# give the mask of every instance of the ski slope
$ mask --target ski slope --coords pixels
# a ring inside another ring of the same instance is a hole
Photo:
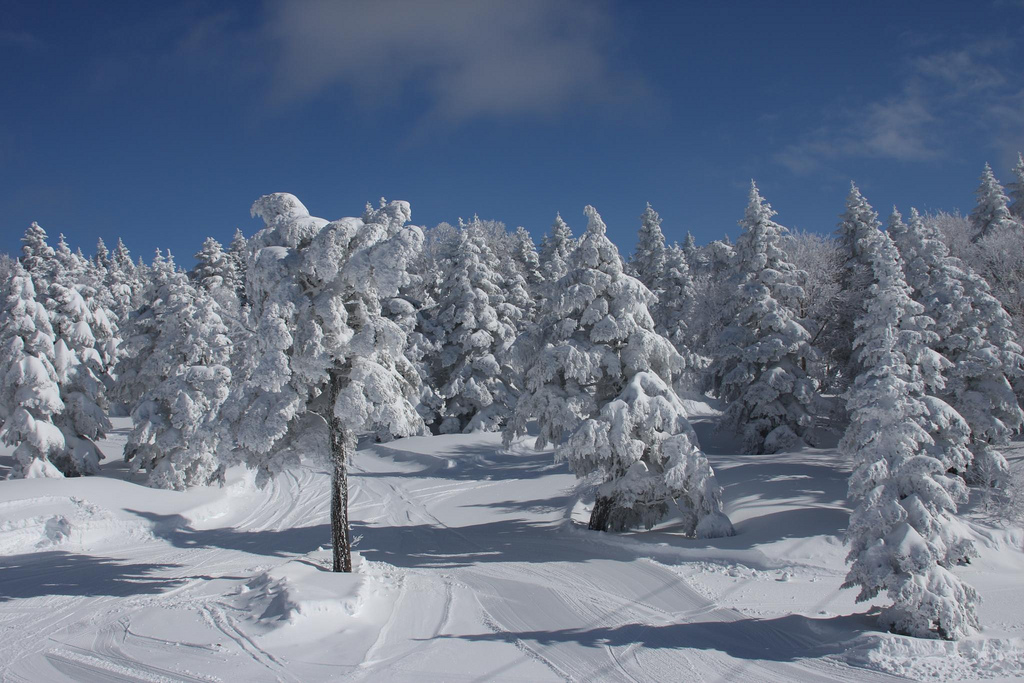
[[[854,605],[854,591],[839,589],[844,574],[845,476],[834,451],[804,451],[773,456],[734,456],[697,420],[739,535],[732,538],[695,541],[674,533],[671,521],[649,532],[615,535],[586,532],[585,490],[565,468],[522,442],[504,451],[496,434],[413,438],[365,448],[355,455],[351,480],[353,533],[358,538],[355,574],[329,573],[328,476],[313,465],[285,474],[260,491],[244,471],[231,471],[227,487],[178,492],[152,490],[131,482],[121,463],[108,460],[103,477],[68,480],[0,481],[0,679],[7,681],[312,681],[476,681],[620,680],[877,681],[913,678],[1016,680],[1024,674],[1024,600],[1019,589],[1024,533],[989,523],[980,512],[971,517],[982,557],[961,572],[982,594],[983,635],[957,644],[921,641],[875,632],[869,605]],[[124,426],[102,447],[117,454]]]

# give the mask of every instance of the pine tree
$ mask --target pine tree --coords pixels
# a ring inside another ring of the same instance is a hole
[[[537,329],[543,333],[525,373],[526,386],[506,435],[506,442],[525,432],[528,420],[539,420],[538,449],[554,442],[556,460],[566,460],[579,477],[600,473],[602,480],[589,523],[592,530],[617,530],[640,525],[649,527],[666,515],[671,499],[682,509],[687,532],[705,536],[730,534],[731,526],[720,510],[720,491],[704,456],[700,452],[680,401],[671,388],[685,364],[670,342],[656,333],[648,308],[655,298],[642,283],[626,274],[617,250],[606,236],[606,227],[595,209],[587,206],[588,229],[569,258],[567,272],[554,286]]]
[[[460,229],[458,240],[449,242],[450,251],[442,256],[442,272],[432,326],[438,335],[435,342],[439,351],[431,367],[432,384],[444,404],[439,413],[441,433],[449,433],[498,430],[506,423],[514,400],[501,365],[516,335],[516,327],[521,314],[515,306],[506,301],[507,284],[498,271],[497,259],[486,243],[482,225],[478,219]]]
[[[523,323],[532,322],[536,316],[538,300],[543,296],[546,281],[542,272],[539,256],[536,246],[529,232],[520,225],[511,236],[511,258],[524,282],[525,290],[528,294],[527,305],[523,307]]]
[[[48,245],[46,231],[34,221],[27,230],[22,239],[20,263],[33,279],[33,284],[37,292],[45,290],[51,282],[56,265],[54,249]]]
[[[420,433],[424,427],[410,400],[416,396],[418,376],[403,354],[405,335],[399,326],[382,316],[381,301],[393,298],[408,280],[407,267],[422,247],[423,236],[420,228],[406,225],[411,213],[406,202],[390,202],[385,213],[389,219],[368,223],[356,217],[331,222],[311,216],[298,199],[287,193],[262,196],[253,206],[252,213],[261,217],[267,226],[250,241],[251,259],[245,284],[252,334],[244,356],[249,362],[234,372],[233,396],[224,410],[238,446],[233,455],[258,471],[258,482],[297,463],[300,455],[326,457],[332,468],[331,520],[335,571],[351,571],[348,507],[347,465],[357,432],[368,430],[382,438]]]
[[[661,286],[666,267],[667,250],[664,235],[661,228],[662,219],[649,203],[640,218],[641,222],[635,251],[629,262],[629,272],[639,280],[656,295],[660,295]]]
[[[101,236],[97,241],[96,252],[93,261],[94,263],[104,269],[108,268],[110,264],[110,253],[106,246]]]
[[[679,352],[685,356],[694,354],[691,350],[696,344],[697,338],[693,326],[697,294],[695,285],[684,250],[676,244],[666,250],[664,271],[659,284],[659,300],[652,308],[651,312],[658,332],[673,342]],[[690,365],[701,366],[705,363],[693,355]]]
[[[545,279],[549,283],[553,283],[564,277],[568,268],[567,262],[570,254],[577,246],[571,230],[558,213],[550,231],[550,234],[543,238],[539,252],[539,258],[541,269]]]
[[[46,303],[55,335],[55,366],[60,393],[65,409],[54,421],[64,433],[68,451],[60,458],[51,457],[51,461],[67,475],[97,474],[102,456],[95,442],[104,437],[112,427],[106,415],[107,405],[104,377],[112,360],[113,329],[104,309],[95,305],[94,290],[87,286],[54,282],[49,288]]]
[[[14,446],[15,468],[10,475],[14,477],[58,477],[63,476],[51,459],[63,457],[67,446],[63,433],[53,422],[64,410],[53,364],[55,359],[54,337],[47,312],[37,300],[32,278],[19,262],[15,267],[13,277],[3,285],[3,308],[0,312],[0,418],[0,440],[8,446]]]
[[[753,182],[744,218],[740,222],[742,232],[736,244],[737,285],[733,320],[719,337],[711,369],[713,389],[727,404],[723,425],[743,435],[745,449],[753,453],[775,452],[791,448],[805,438],[813,422],[814,404],[817,391],[815,384],[805,373],[806,361],[814,356],[808,343],[810,336],[797,318],[796,309],[803,296],[801,284],[804,274],[796,270],[780,246],[785,229],[770,219],[776,214],[759,193]]]
[[[994,447],[1006,444],[1011,436],[1020,430],[1024,417],[1005,374],[1018,375],[1024,359],[1017,344],[1000,331],[1009,327],[1009,320],[1002,308],[988,293],[985,283],[958,259],[952,258],[934,226],[927,225],[913,208],[907,224],[895,210],[887,232],[892,237],[904,260],[907,280],[926,316],[936,320],[931,348],[952,362],[945,374],[948,379],[946,389],[940,394],[963,418],[970,433],[970,454],[965,465],[956,470],[970,481],[992,485],[1004,478],[1008,470],[1005,459]],[[995,345],[986,337],[989,326],[1001,347]]]
[[[839,280],[840,292],[838,304],[834,309],[835,317],[824,325],[818,335],[817,348],[821,350],[829,367],[825,374],[836,377],[838,386],[848,386],[859,371],[853,352],[852,342],[855,337],[854,323],[863,293],[872,282],[871,269],[862,250],[862,245],[869,243],[881,227],[877,214],[861,193],[855,184],[851,183],[851,189],[846,201],[846,208],[836,232],[838,246],[842,262]]]
[[[141,295],[144,304],[130,313],[123,332],[122,351],[115,370],[118,379],[114,387],[111,398],[121,403],[130,415],[147,391],[160,383],[170,375],[172,369],[166,356],[154,352],[159,334],[159,321],[157,314],[166,303],[169,283],[179,275],[172,261],[168,261],[158,249],[148,275],[146,286]]]
[[[977,198],[977,203],[970,216],[970,222],[975,231],[972,240],[976,242],[999,234],[1016,234],[1018,238],[1024,231],[1024,226],[1012,216],[1008,208],[1009,200],[1003,188],[995,177],[990,165],[986,163],[976,194]]]
[[[134,426],[125,449],[125,460],[131,463],[133,472],[147,471],[150,486],[182,490],[191,486],[212,484],[222,480],[223,465],[217,456],[223,434],[220,411],[228,397],[231,374],[229,368],[230,342],[216,302],[205,289],[195,287],[182,272],[171,272],[157,292],[151,353],[155,360],[150,367],[160,367],[158,375],[149,377],[150,384],[131,413]]]
[[[979,626],[976,614],[977,593],[948,570],[952,565],[968,561],[975,553],[955,518],[957,503],[966,501],[966,488],[960,476],[947,473],[948,465],[927,452],[933,440],[921,425],[931,411],[925,402],[925,385],[919,368],[912,361],[924,342],[913,326],[905,327],[905,314],[920,315],[920,306],[911,300],[894,244],[887,235],[867,233],[859,246],[874,275],[856,325],[858,333],[855,344],[862,369],[847,396],[851,422],[840,444],[840,451],[854,460],[855,468],[850,481],[850,497],[857,502],[847,532],[850,568],[843,587],[860,586],[858,601],[871,599],[884,589],[893,604],[882,612],[882,624],[897,632],[919,637],[960,638]]]
[[[1012,215],[1020,221],[1024,222],[1024,154],[1018,153],[1018,160],[1013,169],[1015,180],[1007,186],[1008,195],[1011,202],[1008,207]]]

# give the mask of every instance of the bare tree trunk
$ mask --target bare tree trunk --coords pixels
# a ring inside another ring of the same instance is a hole
[[[613,508],[613,497],[598,496],[595,501],[588,527],[590,530],[607,531],[609,519]]]
[[[348,508],[347,451],[348,436],[339,419],[334,416],[333,407],[340,388],[341,379],[335,372],[330,373],[330,394],[328,422],[330,429],[332,471],[331,520],[333,567],[334,572],[352,572],[351,549]]]

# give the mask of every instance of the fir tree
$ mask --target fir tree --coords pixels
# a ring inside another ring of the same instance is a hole
[[[133,427],[125,449],[125,460],[131,463],[133,472],[147,471],[150,486],[182,490],[194,485],[206,485],[221,481],[224,467],[217,456],[223,434],[220,411],[228,397],[231,374],[229,368],[230,342],[216,302],[205,289],[195,287],[182,272],[169,273],[156,295],[151,354],[156,357],[150,367],[160,368],[132,411]]]
[[[946,390],[941,394],[963,418],[970,434],[968,462],[957,470],[972,482],[992,484],[1005,479],[1007,468],[1005,460],[995,447],[1005,445],[1011,436],[1020,430],[1024,417],[1006,375],[1016,376],[1024,360],[1016,343],[1000,332],[1009,325],[1008,316],[988,293],[983,281],[958,259],[952,257],[933,226],[927,225],[913,208],[906,225],[895,210],[887,231],[894,241],[904,260],[907,280],[927,316],[935,320],[932,348],[951,362],[945,373],[948,380]],[[1000,341],[999,348],[987,338],[991,326],[993,338]]]
[[[711,370],[714,390],[727,404],[723,425],[743,435],[745,449],[753,453],[773,452],[790,448],[806,436],[812,424],[816,387],[805,371],[806,360],[813,357],[808,341],[811,337],[798,320],[795,310],[803,296],[801,284],[804,274],[796,270],[780,246],[785,229],[770,219],[776,214],[759,194],[756,185],[752,183],[744,219],[740,223],[742,231],[736,245],[737,289],[732,322],[720,335]]]
[[[977,202],[975,207],[970,216],[970,221],[975,233],[972,240],[976,242],[1000,234],[1017,234],[1018,238],[1024,231],[1024,226],[1012,216],[1008,208],[1009,200],[1003,188],[995,177],[990,165],[986,163],[980,180],[980,184],[976,192]]]
[[[61,473],[51,459],[64,457],[67,446],[63,433],[53,422],[64,410],[53,364],[55,359],[54,337],[47,312],[37,300],[32,278],[20,264],[16,264],[13,276],[3,287],[3,308],[0,312],[0,427],[0,441],[14,448],[15,467],[10,476],[17,477],[61,477]]]
[[[629,262],[629,271],[655,294],[659,296],[666,267],[667,252],[664,235],[661,228],[662,219],[649,203],[640,218],[641,222],[635,251]]]
[[[449,433],[498,430],[507,422],[513,398],[503,375],[502,362],[516,335],[516,325],[521,314],[515,306],[506,301],[507,284],[498,271],[497,259],[486,243],[482,226],[477,219],[460,230],[458,241],[449,242],[451,249],[441,260],[442,273],[432,325],[438,336],[435,344],[439,350],[430,372],[437,394],[445,403],[439,414],[441,433]]]
[[[1012,170],[1014,174],[1015,180],[1007,186],[1008,196],[1011,202],[1008,207],[1012,215],[1020,221],[1024,222],[1024,155],[1018,152],[1018,158],[1017,163]]]
[[[539,252],[539,258],[541,270],[547,283],[553,283],[564,277],[568,268],[567,262],[570,254],[576,247],[576,242],[569,227],[558,213],[549,234],[543,238]]]
[[[920,307],[911,300],[895,247],[887,235],[867,233],[859,246],[872,269],[873,281],[856,324],[858,335],[855,342],[862,368],[847,397],[851,420],[839,450],[854,460],[855,468],[850,481],[850,496],[857,503],[847,531],[850,568],[844,587],[860,586],[858,601],[869,600],[884,589],[893,604],[882,612],[881,622],[893,631],[919,637],[939,636],[952,639],[967,635],[978,625],[975,607],[979,597],[971,587],[963,584],[948,568],[969,560],[975,553],[955,518],[957,503],[966,501],[966,488],[960,476],[947,473],[948,465],[927,452],[933,440],[921,425],[928,420],[930,409],[925,402],[925,382],[913,360],[924,341],[902,318],[908,313],[920,315]]]
[[[589,528],[597,530],[617,530],[640,525],[649,527],[665,516],[673,499],[681,508],[691,533],[710,536],[731,534],[731,526],[720,510],[720,490],[687,422],[682,406],[671,387],[685,364],[670,342],[656,333],[648,308],[655,298],[641,282],[625,273],[616,247],[607,239],[605,225],[593,206],[585,209],[589,228],[569,258],[567,272],[554,286],[537,331],[542,335],[525,373],[526,387],[517,404],[515,418],[506,432],[506,442],[525,431],[528,420],[538,419],[540,433],[535,445],[556,444],[556,460],[566,460],[578,476],[601,475]]]

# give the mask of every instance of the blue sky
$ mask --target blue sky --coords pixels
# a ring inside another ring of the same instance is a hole
[[[186,266],[206,235],[227,243],[237,226],[249,235],[261,226],[247,215],[252,201],[265,192],[292,191],[319,217],[359,215],[365,202],[384,197],[411,201],[414,222],[425,226],[474,215],[526,226],[539,239],[559,210],[577,233],[584,228],[583,206],[595,204],[622,250],[629,252],[646,201],[661,213],[669,240],[692,231],[700,244],[737,231],[752,177],[788,227],[832,231],[852,178],[883,216],[892,206],[969,211],[982,166],[988,160],[1005,183],[1024,137],[1024,2],[1007,0],[967,2],[592,2],[581,0],[330,2],[0,2],[0,249],[14,254],[30,220],[91,254],[98,235],[111,244],[121,235],[134,254],[150,259],[155,247],[170,247]]]

